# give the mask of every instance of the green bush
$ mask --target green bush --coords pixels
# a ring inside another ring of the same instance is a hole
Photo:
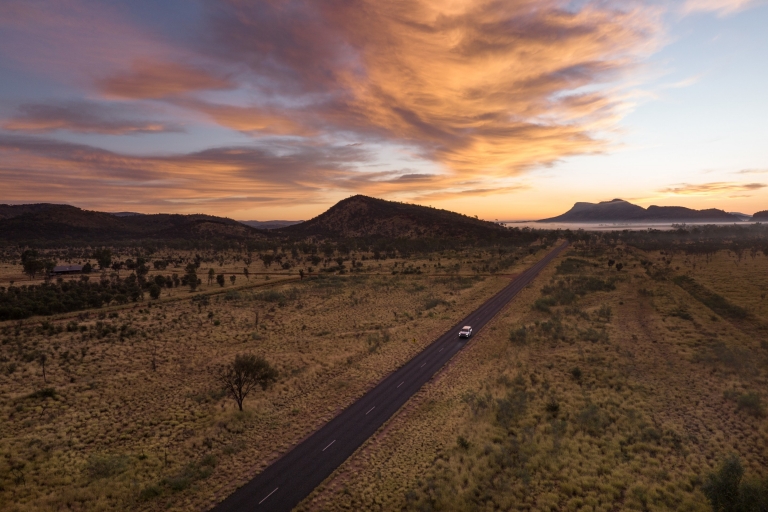
[[[504,428],[508,428],[518,421],[524,414],[527,408],[527,394],[522,388],[509,393],[505,399],[497,399],[497,412],[496,417],[499,424]]]
[[[425,310],[429,310],[434,308],[440,305],[446,305],[450,304],[446,301],[442,299],[434,298],[430,298],[425,301],[423,308]]]
[[[127,456],[92,455],[86,465],[86,471],[90,478],[95,479],[110,477],[123,472],[127,468],[128,462]]]
[[[582,430],[588,434],[595,437],[602,435],[606,427],[609,425],[610,421],[606,414],[595,404],[591,404],[578,413],[576,420]]]
[[[146,487],[140,492],[139,497],[141,501],[148,501],[157,497],[162,494],[162,489],[157,485],[153,484]]]
[[[742,410],[755,417],[761,417],[765,416],[765,412],[760,395],[754,392],[751,392],[740,395],[737,399],[737,410]]]
[[[525,326],[523,326],[516,329],[512,329],[510,332],[509,339],[512,343],[519,344],[526,344],[528,332]]]
[[[760,482],[743,482],[744,469],[737,455],[733,455],[725,460],[718,471],[708,475],[701,489],[709,501],[714,512],[760,512],[768,510],[768,480]]]
[[[551,307],[556,305],[556,301],[550,297],[544,297],[537,299],[534,303],[533,308],[539,311],[545,312],[547,313],[551,312]]]
[[[553,398],[552,398],[546,403],[545,408],[546,412],[554,417],[558,415],[560,408],[560,404]]]
[[[584,268],[593,266],[592,264],[586,260],[574,258],[568,258],[557,266],[556,271],[557,274],[572,274],[581,272]]]
[[[571,369],[571,374],[574,379],[575,380],[580,381],[582,377],[582,372],[580,368],[579,367],[575,367]]]
[[[34,399],[56,398],[57,394],[55,388],[49,387],[48,388],[44,388],[36,391],[27,396],[29,397],[27,398]]]

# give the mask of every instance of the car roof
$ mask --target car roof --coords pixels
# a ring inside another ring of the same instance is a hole
[[[471,326],[464,326],[462,329],[466,330],[467,329],[471,329]]]

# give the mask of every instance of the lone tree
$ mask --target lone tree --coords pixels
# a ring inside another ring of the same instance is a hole
[[[112,253],[110,249],[106,248],[95,250],[92,256],[98,263],[101,270],[104,271],[109,268],[112,262]]]
[[[230,276],[230,281],[232,285],[234,285],[236,281],[236,274],[235,276],[234,274]]]
[[[276,369],[267,362],[264,358],[255,356],[251,354],[240,354],[235,357],[234,361],[220,368],[215,376],[224,389],[236,402],[241,412],[243,408],[243,401],[252,390],[258,386],[265,390],[277,380],[278,373]]]
[[[186,272],[185,276],[187,279],[187,283],[190,287],[191,291],[194,292],[197,288],[198,284],[198,278],[196,272],[197,268],[194,263],[189,263],[186,268]]]
[[[224,287],[225,283],[225,279],[224,274],[218,274],[216,278],[217,283],[222,287]]]
[[[210,268],[207,275],[208,275],[208,285],[211,285],[215,277],[215,272],[213,268]]]
[[[247,280],[249,281],[249,270],[246,266],[243,270],[243,273]]]

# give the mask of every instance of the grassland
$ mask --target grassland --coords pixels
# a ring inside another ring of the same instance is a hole
[[[727,457],[737,454],[745,468],[746,481],[768,478],[768,424],[765,407],[768,384],[768,319],[764,296],[768,282],[768,259],[762,252],[742,259],[723,250],[706,260],[622,247],[587,251],[575,248],[551,266],[401,411],[299,507],[303,510],[711,510],[701,486]],[[607,264],[610,259],[624,264],[621,271]]]
[[[360,273],[324,274],[298,281],[296,270],[249,277],[223,287],[206,282],[207,263],[201,264],[202,287],[196,294],[181,286],[164,291],[161,298],[69,314],[1,323],[0,333],[0,509],[9,511],[90,510],[204,510],[217,502],[409,358],[510,280],[508,276],[530,264],[537,257],[526,252],[517,260],[477,250],[415,259],[367,260]],[[264,356],[280,370],[279,383],[267,391],[248,398],[243,414],[216,386],[212,371],[244,351]],[[18,264],[7,262],[0,277],[3,286],[24,284]],[[234,274],[243,264],[233,257],[213,265],[216,273]],[[503,264],[505,274],[489,273]]]

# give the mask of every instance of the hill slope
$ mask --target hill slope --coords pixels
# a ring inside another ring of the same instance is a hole
[[[768,210],[763,210],[765,211],[760,211],[755,213],[752,217],[752,220],[755,221],[765,222],[768,221]]]
[[[316,236],[356,238],[363,237],[413,238],[420,237],[434,237],[491,238],[508,235],[507,229],[494,223],[481,220],[445,210],[384,200],[361,195],[357,195],[341,201],[322,214],[308,221],[279,229],[281,233],[297,236]]]
[[[263,238],[266,233],[230,219],[200,214],[191,215],[165,214],[118,216],[108,213],[85,210],[67,205],[45,204],[27,205],[0,205],[0,242],[13,243],[86,243],[93,244],[142,239],[196,241],[218,239],[244,239]]]
[[[651,206],[646,209],[642,207],[620,199],[598,203],[578,202],[567,212],[558,216],[538,221],[539,222],[587,223],[610,222],[741,222],[741,218],[718,209],[695,210],[683,207],[671,206]]]

